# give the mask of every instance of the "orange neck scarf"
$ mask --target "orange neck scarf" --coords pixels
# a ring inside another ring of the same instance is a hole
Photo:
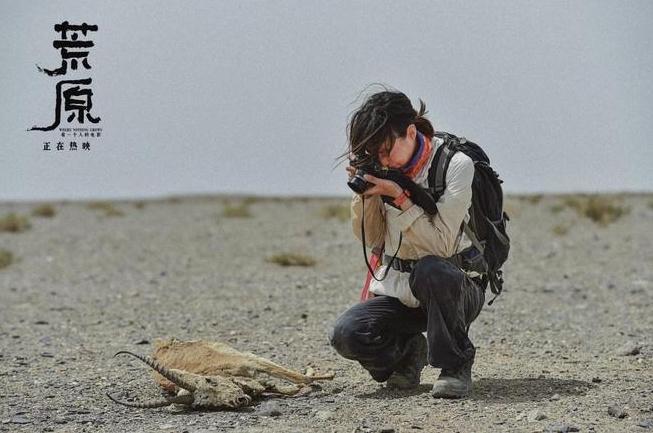
[[[412,160],[405,169],[402,170],[405,174],[411,178],[414,178],[423,168],[427,162],[431,153],[432,147],[431,138],[423,135],[418,132],[418,137],[416,138],[417,142],[418,140],[417,147],[418,145],[417,154],[413,156]],[[421,142],[423,139],[423,145]]]

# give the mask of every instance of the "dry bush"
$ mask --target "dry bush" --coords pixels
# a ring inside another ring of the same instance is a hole
[[[559,236],[563,236],[567,234],[570,227],[564,224],[558,224],[552,228],[552,231],[555,235]]]
[[[325,219],[330,219],[334,218],[344,222],[350,220],[350,206],[348,205],[331,204],[323,207],[320,211],[320,215]]]
[[[137,201],[133,203],[134,207],[138,209],[144,209],[145,207],[145,202],[143,201]]]
[[[111,216],[109,217],[118,216],[122,216],[125,214],[121,210],[115,207],[112,203],[104,201],[94,201],[96,202],[91,202],[87,204],[87,208],[94,210],[99,210],[103,211],[105,216]]]
[[[0,269],[1,269],[8,267],[12,262],[13,264],[13,255],[10,251],[2,249],[0,249]]]
[[[243,198],[242,203],[243,205],[248,206],[252,204],[263,202],[265,199],[264,197],[254,196],[248,196]]]
[[[583,210],[588,200],[588,196],[579,195],[574,196],[568,196],[563,199],[563,205],[572,209],[576,211],[581,214],[583,213]]]
[[[617,199],[609,197],[599,196],[589,196],[579,195],[567,197],[563,200],[564,205],[573,209],[580,215],[588,218],[600,225],[604,226],[617,220],[621,217],[629,213],[630,209],[620,204]]]
[[[0,219],[0,232],[22,232],[30,228],[31,224],[26,216],[15,214],[17,213],[9,213]]]
[[[557,204],[550,207],[550,209],[551,213],[556,214],[560,213],[566,207],[562,204]]]
[[[606,225],[615,221],[621,217],[629,213],[630,209],[614,202],[614,201],[607,198],[597,197],[590,197],[584,210],[584,215],[601,225]]]
[[[653,200],[648,202],[648,207],[651,209],[653,209]]]
[[[281,253],[267,258],[266,261],[277,264],[283,266],[302,266],[307,267],[314,266],[317,262],[312,258],[305,255],[293,253]]]
[[[249,209],[248,205],[244,203],[236,205],[225,204],[222,215],[228,218],[247,218],[252,216]]]
[[[41,204],[32,209],[32,213],[34,216],[45,217],[53,217],[56,213],[56,211],[54,207],[50,204]]]
[[[539,203],[542,200],[543,196],[542,194],[530,194],[532,195],[527,195],[523,197],[524,200],[531,204],[535,205]]]

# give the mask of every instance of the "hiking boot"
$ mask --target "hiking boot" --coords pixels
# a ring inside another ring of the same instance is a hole
[[[406,354],[387,381],[387,387],[397,389],[412,389],[417,387],[420,383],[421,372],[427,363],[427,356],[428,350],[426,338],[421,334],[416,334],[407,341],[406,346]]]
[[[457,369],[442,369],[440,375],[434,384],[431,393],[434,398],[461,398],[467,396],[471,391],[472,386],[471,369],[474,360],[473,358]]]

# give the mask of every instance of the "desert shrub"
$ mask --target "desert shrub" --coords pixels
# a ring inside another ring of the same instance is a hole
[[[582,212],[588,199],[586,196],[578,195],[573,196],[568,196],[563,199],[563,205],[572,209],[582,214]]]
[[[326,206],[322,207],[320,211],[320,215],[325,219],[330,219],[334,218],[340,221],[348,221],[350,218],[350,206],[348,205],[331,204]]]
[[[145,205],[145,202],[143,201],[137,201],[133,203],[134,207],[138,209],[144,209]]]
[[[87,204],[87,208],[94,210],[98,210],[103,211],[105,216],[122,216],[125,214],[121,210],[115,207],[112,203],[104,201],[94,201],[96,202],[91,202]]]
[[[556,214],[560,213],[566,207],[562,204],[556,204],[550,207],[550,209],[551,213]]]
[[[543,196],[542,194],[532,194],[530,195],[524,196],[524,199],[529,203],[535,205],[539,203],[542,200]]]
[[[244,203],[233,205],[227,204],[224,206],[222,216],[229,218],[247,218],[252,216],[249,209],[248,205]]]
[[[55,208],[50,204],[42,204],[33,208],[32,213],[34,216],[47,217],[53,217],[56,213]]]
[[[653,200],[652,200],[648,202],[648,207],[651,209],[653,209]]]
[[[564,205],[573,209],[580,215],[588,218],[600,225],[606,225],[615,221],[628,213],[630,209],[622,205],[614,198],[599,196],[571,196],[564,199]]]
[[[273,263],[283,266],[302,266],[306,267],[313,266],[317,263],[313,258],[305,255],[294,253],[281,253],[267,258],[266,261]]]
[[[606,225],[615,221],[629,212],[629,208],[620,205],[607,198],[597,197],[591,197],[587,202],[584,212],[585,216],[602,225]]]
[[[563,236],[567,234],[569,229],[569,226],[562,224],[558,224],[552,228],[552,232],[556,235],[559,236]]]
[[[263,197],[255,196],[248,196],[243,198],[242,203],[243,205],[248,206],[252,204],[263,202],[265,200]]]
[[[17,233],[18,232],[22,232],[30,228],[31,224],[26,216],[15,214],[17,213],[7,213],[4,217],[0,218],[0,231],[11,232]]]
[[[2,269],[8,267],[13,261],[13,255],[10,251],[2,249],[0,249],[0,269]]]

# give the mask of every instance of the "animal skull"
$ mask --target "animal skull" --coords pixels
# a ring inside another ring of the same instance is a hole
[[[294,395],[304,388],[296,385],[305,385],[317,380],[332,379],[334,375],[307,375],[288,369],[273,362],[250,353],[240,352],[225,344],[215,342],[197,341],[185,342],[173,339],[155,341],[155,347],[152,358],[135,354],[127,351],[121,351],[116,354],[130,354],[154,369],[154,380],[172,396],[155,401],[144,403],[131,403],[120,401],[108,394],[109,398],[115,402],[127,406],[141,408],[155,408],[177,404],[192,408],[202,409],[236,408],[249,405],[253,399],[267,393],[271,394]],[[266,375],[292,381],[294,385],[283,386],[273,383]]]

